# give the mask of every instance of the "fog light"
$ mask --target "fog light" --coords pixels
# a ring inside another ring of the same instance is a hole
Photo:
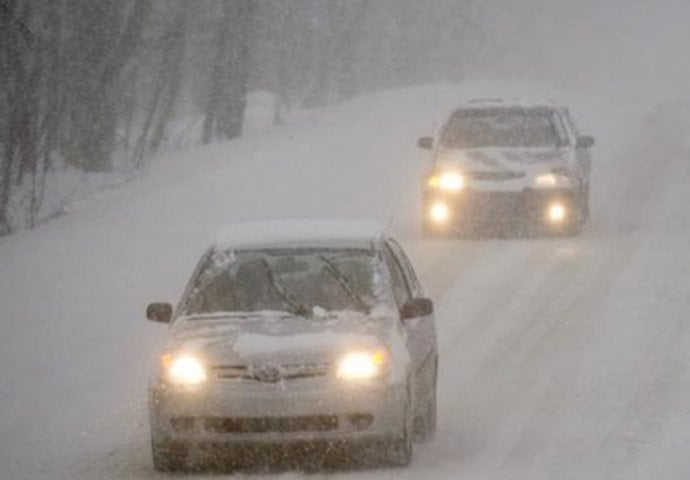
[[[348,416],[349,422],[354,426],[356,430],[364,430],[368,428],[372,425],[374,420],[373,415],[369,414],[353,414]]]
[[[560,203],[553,203],[549,208],[548,212],[548,216],[549,220],[553,223],[562,223],[566,219],[567,215],[567,211],[564,205]]]
[[[439,224],[444,223],[449,220],[450,215],[450,211],[448,207],[445,203],[441,202],[435,202],[432,206],[429,212],[431,220]]]

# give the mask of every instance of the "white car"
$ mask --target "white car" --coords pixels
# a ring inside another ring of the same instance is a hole
[[[150,320],[170,324],[169,337],[155,367],[150,386],[150,418],[154,468],[167,471],[185,467],[188,453],[195,446],[235,446],[258,445],[269,448],[286,444],[340,444],[364,447],[382,454],[378,458],[387,463],[405,466],[411,460],[413,439],[429,438],[436,428],[436,383],[438,358],[432,302],[425,297],[414,269],[399,244],[374,224],[363,222],[288,221],[238,225],[225,231],[201,259],[175,311],[169,303],[149,304],[146,315]]]
[[[421,137],[418,142],[419,148],[433,150],[431,167],[425,176],[423,184],[424,213],[423,230],[428,236],[441,236],[483,227],[491,229],[511,224],[552,233],[574,234],[579,232],[589,216],[589,194],[591,163],[589,150],[594,144],[593,137],[580,135],[567,108],[548,102],[531,102],[519,100],[483,100],[471,102],[455,109],[442,128],[438,142],[429,137]]]

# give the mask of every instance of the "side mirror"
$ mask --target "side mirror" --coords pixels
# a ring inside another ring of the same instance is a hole
[[[593,137],[589,136],[580,136],[579,138],[578,136],[576,147],[579,148],[586,149],[590,148],[595,144],[595,140]]]
[[[147,319],[155,322],[164,323],[170,323],[171,319],[172,319],[173,309],[172,305],[168,303],[152,303],[147,306],[146,315]]]
[[[417,298],[409,301],[402,307],[401,316],[402,320],[404,320],[432,315],[434,310],[433,303],[430,299],[424,298]]]
[[[433,148],[433,144],[434,142],[432,137],[425,136],[427,137],[423,137],[419,138],[417,144],[420,149],[430,150]]]

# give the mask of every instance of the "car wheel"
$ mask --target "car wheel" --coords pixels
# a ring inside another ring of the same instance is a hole
[[[563,232],[564,236],[571,237],[579,235],[583,231],[586,220],[586,215],[587,215],[583,201],[580,201],[575,209],[575,215],[573,221],[568,224],[565,228]]]
[[[583,232],[584,226],[584,222],[581,218],[569,224],[562,232],[562,236],[567,237],[573,237],[577,236]]]
[[[402,438],[392,439],[384,443],[384,452],[386,464],[391,466],[404,467],[409,465],[411,461],[413,452],[413,418],[412,411],[411,396],[408,388],[407,403],[405,409],[405,424],[403,430],[403,434]]]
[[[588,182],[584,188],[582,193],[583,197],[582,199],[583,211],[583,221],[588,221],[590,217],[590,187]]]
[[[175,472],[185,469],[189,450],[187,445],[181,442],[177,442],[173,441],[152,439],[151,445],[152,449],[152,454],[153,466],[156,471],[163,472]]]
[[[424,410],[415,420],[415,439],[421,442],[425,442],[431,440],[435,436],[437,425],[437,384],[438,360],[434,363],[432,391]]]
[[[407,432],[403,438],[387,442],[385,449],[386,464],[390,466],[405,467],[409,465],[412,457],[413,449],[412,435]]]

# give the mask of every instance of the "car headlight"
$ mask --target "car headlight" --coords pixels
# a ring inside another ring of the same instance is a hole
[[[466,181],[464,176],[457,172],[446,172],[432,175],[428,180],[428,186],[432,188],[447,192],[455,193],[464,189],[466,185]]]
[[[384,348],[370,351],[359,351],[351,352],[346,355],[338,362],[336,375],[340,380],[355,381],[364,381],[383,376],[387,373],[390,365],[390,356],[387,350]]]
[[[534,180],[534,185],[539,188],[547,188],[566,187],[570,184],[567,175],[558,173],[551,172],[549,173],[541,174],[536,176]]]
[[[565,221],[568,215],[568,211],[565,205],[559,202],[555,202],[549,206],[547,214],[549,221],[554,224],[559,224]]]
[[[187,354],[183,354],[178,356],[174,356],[170,354],[166,354],[161,359],[165,372],[166,378],[171,382],[178,385],[183,385],[190,386],[199,385],[207,381],[207,377],[206,370],[201,362],[194,356]]]
[[[557,185],[558,181],[555,174],[551,173],[539,175],[535,178],[535,185],[542,187],[554,187]]]
[[[443,201],[438,201],[431,205],[429,212],[429,216],[434,223],[438,224],[442,224],[448,221],[450,217],[450,209]]]

